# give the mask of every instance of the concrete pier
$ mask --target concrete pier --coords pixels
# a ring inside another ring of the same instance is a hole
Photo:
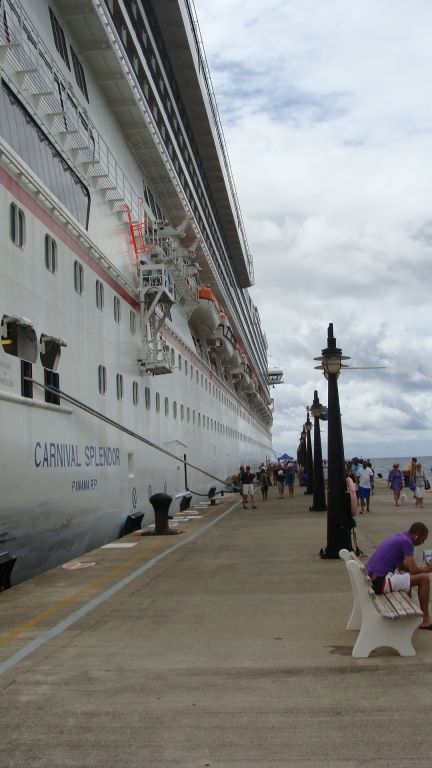
[[[99,549],[79,559],[96,564],[86,569],[56,569],[0,594],[1,768],[199,768],[204,765],[213,768],[358,768],[401,768],[429,766],[432,738],[429,699],[432,665],[432,632],[417,631],[414,636],[415,658],[401,658],[391,649],[379,649],[368,659],[353,660],[351,653],[357,634],[345,630],[352,604],[352,592],[343,561],[321,561],[317,553],[325,544],[326,514],[309,512],[310,498],[296,485],[295,498],[279,500],[273,487],[265,504],[257,492],[257,510],[243,510],[234,496],[216,507],[203,508],[196,519],[178,523],[184,532],[179,536],[155,538],[132,534],[119,542],[135,547]],[[384,538],[418,520],[430,523],[432,494],[426,492],[425,509],[416,511],[410,491],[407,506],[396,509],[385,482],[379,480],[371,503],[372,515],[358,515],[357,537],[361,549],[369,555]],[[423,552],[415,551],[419,563]]]

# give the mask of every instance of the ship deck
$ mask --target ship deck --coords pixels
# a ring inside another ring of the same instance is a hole
[[[1,768],[82,766],[144,768],[180,767],[243,768],[392,766],[429,765],[431,740],[428,685],[432,664],[432,633],[417,631],[414,636],[415,658],[401,658],[389,649],[380,649],[368,659],[353,659],[350,654],[357,634],[344,630],[353,604],[348,576],[343,561],[320,561],[318,551],[325,544],[326,514],[307,511],[312,499],[296,486],[295,499],[279,501],[273,487],[265,504],[257,497],[258,509],[243,511],[237,497],[226,498],[221,505],[201,510],[199,518],[178,524],[185,531],[179,536],[153,538],[132,534],[117,543],[135,546],[94,550],[80,560],[96,564],[84,570],[55,569],[1,594],[2,634],[0,648],[2,743]],[[385,482],[377,480],[371,515],[359,516],[357,532],[360,547],[369,554],[386,535],[405,529],[417,519],[427,521],[431,495],[426,493],[426,510],[415,510],[410,493],[407,507],[395,508]]]

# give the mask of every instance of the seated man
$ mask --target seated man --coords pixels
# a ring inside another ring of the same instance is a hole
[[[377,594],[399,591],[404,591],[410,594],[412,587],[418,587],[418,594],[420,606],[423,613],[423,621],[419,628],[432,630],[432,619],[429,614],[429,605],[430,583],[428,574],[432,572],[432,562],[425,566],[417,566],[413,555],[415,546],[419,546],[425,542],[428,536],[428,529],[422,522],[415,522],[407,532],[394,534],[385,540],[377,549],[366,564],[372,583],[372,587]]]

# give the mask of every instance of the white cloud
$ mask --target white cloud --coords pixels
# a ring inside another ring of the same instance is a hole
[[[283,365],[286,383],[273,391],[276,404],[274,438],[275,449],[295,451],[306,410],[317,387],[322,401],[326,401],[325,382],[312,360],[326,345],[327,324],[333,322],[338,343],[357,365],[386,365],[386,371],[345,371],[339,380],[346,454],[392,455],[431,454],[432,346],[430,299],[432,280],[432,106],[430,95],[432,6],[418,0],[351,0],[288,0],[280,1],[198,0],[197,9],[255,267],[256,285],[251,291],[269,341],[270,363]]]

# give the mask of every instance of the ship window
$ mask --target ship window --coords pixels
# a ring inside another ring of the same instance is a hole
[[[213,421],[211,418],[211,431],[213,431]]]
[[[54,14],[51,8],[49,8],[49,12],[50,16],[53,35],[55,46],[61,57],[66,64],[70,71],[70,65],[68,55],[66,42],[64,33],[60,23],[57,18]]]
[[[201,415],[199,411],[198,413],[198,427],[202,426],[201,425]]]
[[[196,413],[194,409],[192,412],[192,421],[193,425],[195,425],[196,417]]]
[[[53,387],[59,389],[60,384],[59,379],[59,374],[53,371],[45,368],[44,373],[44,382],[46,387]],[[60,405],[60,396],[54,392],[46,389],[45,392],[45,401],[52,404],[56,405]]]
[[[10,235],[11,239],[18,247],[23,248],[25,241],[25,219],[24,212],[13,203],[10,204]]]
[[[132,391],[133,397],[133,406],[137,406],[139,402],[139,387],[138,382],[134,381],[133,384],[133,393]]]
[[[213,397],[215,397],[215,387],[213,384]]]
[[[199,373],[197,369],[196,371],[196,382],[197,386],[199,382]]]
[[[66,208],[78,221],[81,225],[87,229],[90,209],[90,194],[88,188],[71,167],[67,161],[50,140],[42,128],[34,119],[8,86],[2,80],[2,117],[0,131],[4,139]]]
[[[116,379],[116,383],[117,399],[120,401],[124,400],[123,399],[123,375],[119,374],[117,374]]]
[[[159,392],[156,392],[155,398],[156,406],[156,412],[159,413],[160,411],[160,396]]]
[[[37,359],[37,339],[36,334],[30,322],[24,318],[20,318],[12,316],[5,315],[2,320],[1,335],[2,348],[6,353],[31,363],[35,363]]]
[[[127,42],[128,38],[127,35],[127,30],[125,25],[123,24],[121,25],[120,34],[121,38],[123,43],[125,47],[127,46]]]
[[[173,368],[175,365],[175,352],[174,348],[171,348],[171,361]]]
[[[206,377],[205,379],[205,389],[207,393],[208,390],[208,381]]]
[[[32,364],[24,360],[21,360],[21,396],[32,399],[33,397],[33,382],[28,379],[32,379]]]
[[[185,372],[186,377],[188,374],[188,362],[189,361],[185,360],[184,368]]]
[[[114,316],[115,322],[119,324],[121,320],[121,307],[120,300],[116,295],[114,298]]]
[[[137,335],[136,334],[136,315],[135,313],[132,309],[130,312],[130,331],[133,336]]]
[[[168,397],[165,397],[164,402],[165,415],[168,416],[169,414],[169,401]]]
[[[180,353],[178,356],[178,367],[181,372],[182,369],[182,359]]]
[[[177,419],[177,402],[175,401],[173,401],[173,415],[174,419]]]
[[[79,59],[75,51],[71,45],[72,60],[76,81],[78,86],[88,102],[89,102],[88,93],[86,83],[84,70],[82,64]]]
[[[191,408],[187,407],[187,423],[190,423],[190,409]]]
[[[50,235],[46,234],[45,237],[45,264],[47,269],[53,274],[55,274],[57,270],[57,246],[56,242]]]
[[[193,367],[191,364],[190,369],[190,377],[192,381],[193,379]]]
[[[74,266],[74,284],[75,290],[79,295],[83,295],[84,285],[84,275],[83,266],[75,259]]]
[[[209,418],[207,415],[207,431],[209,428]]]
[[[205,429],[206,425],[206,418],[204,413],[202,417],[203,429]]]
[[[181,421],[184,421],[184,406],[182,403],[180,406],[180,413]]]
[[[104,307],[104,287],[102,282],[98,280],[96,280],[96,305],[99,310],[103,311]]]
[[[98,370],[98,384],[99,392],[102,396],[106,394],[106,380],[107,382],[106,370],[105,366],[99,365]]]
[[[203,381],[204,379],[203,374],[201,374],[201,388],[203,388]]]
[[[145,387],[145,401],[146,409],[149,410],[150,410],[151,406],[151,395],[149,387]]]

